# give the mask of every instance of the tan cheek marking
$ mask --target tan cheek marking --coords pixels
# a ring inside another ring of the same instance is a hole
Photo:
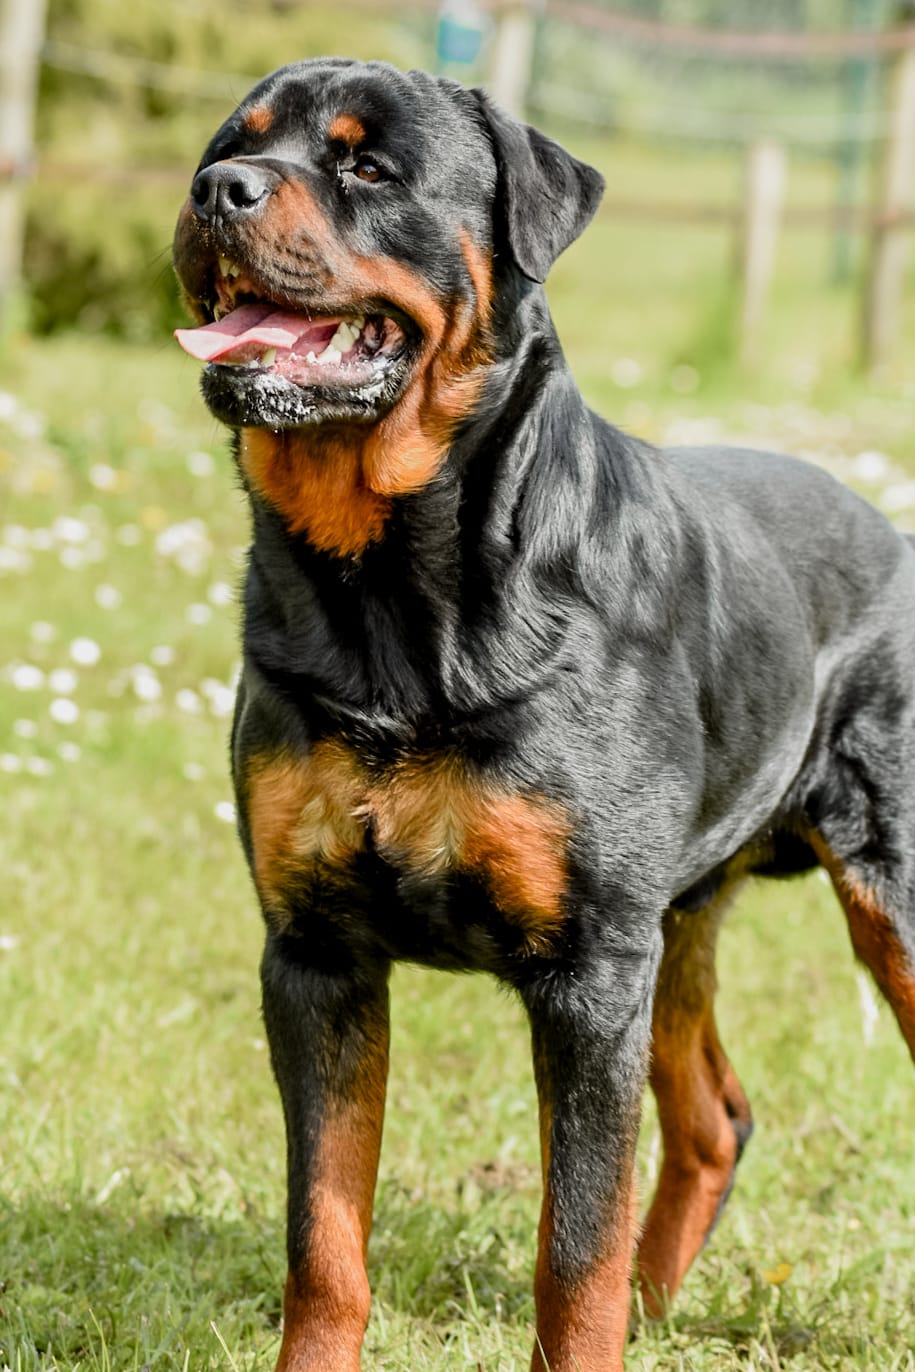
[[[244,116],[243,124],[246,129],[255,133],[263,134],[269,131],[274,121],[274,112],[266,106],[258,106],[249,110]]]
[[[468,265],[476,298],[472,306],[462,300],[442,302],[404,266],[388,261],[356,260],[356,265],[369,279],[379,280],[379,292],[403,308],[421,327],[426,342],[413,379],[393,411],[371,432],[366,444],[364,466],[367,482],[374,490],[394,496],[422,489],[440,469],[458,424],[475,410],[492,351],[488,334],[491,294],[482,257],[478,253]],[[469,238],[461,240],[466,260],[471,250]]]
[[[329,126],[327,132],[329,139],[346,143],[353,146],[365,140],[365,129],[363,124],[357,116],[351,113],[341,113],[335,117]]]
[[[411,379],[395,407],[366,436],[361,459],[366,482],[371,489],[386,496],[404,495],[422,489],[440,469],[454,423],[443,423],[428,402],[426,380],[446,346],[451,322],[448,307],[409,269],[388,259],[354,258],[344,266],[354,296],[365,294],[392,301],[417,323],[423,334],[423,347]]]
[[[419,325],[425,341],[412,378],[392,411],[365,432],[358,426],[343,426],[307,436],[247,430],[243,441],[242,468],[251,486],[284,516],[292,532],[305,534],[314,545],[340,556],[357,556],[382,535],[390,510],[390,498],[420,490],[440,470],[457,425],[475,409],[492,352],[490,330],[492,263],[462,230],[461,246],[475,298],[443,301],[410,269],[390,259],[350,255],[340,243],[325,215],[304,185],[290,182],[279,187],[272,198],[267,227],[272,240],[259,250],[279,260],[311,247],[306,275],[315,289],[326,290],[334,299],[359,301],[381,297],[402,308]],[[302,271],[300,256],[294,263]]]
[[[317,744],[307,760],[278,757],[254,760],[248,770],[248,805],[256,881],[266,906],[283,905],[283,887],[293,874],[317,862],[342,863],[364,845],[365,826],[356,815],[364,788],[361,770],[350,751],[335,741],[327,740]]]
[[[263,257],[268,264],[275,262],[285,263],[287,269],[302,275],[304,289],[317,286],[332,288],[334,283],[334,259],[340,252],[332,226],[315,198],[302,182],[289,180],[278,185],[271,195],[264,218],[257,223],[253,231],[257,237],[247,246],[255,257]]]
[[[493,286],[493,269],[491,256],[486,253],[475,243],[466,229],[462,227],[458,234],[462,252],[474,290],[476,322],[484,330],[488,330],[491,322]]]
[[[417,384],[429,363],[421,359],[413,382],[390,414],[365,434],[359,426],[348,426],[302,436],[293,432],[243,431],[241,467],[251,487],[283,515],[292,533],[304,533],[313,545],[339,556],[358,556],[372,542],[381,538],[390,509],[390,496],[422,488],[440,466],[447,443],[445,432],[426,433],[421,425],[422,393]],[[300,183],[287,183],[273,194],[268,224],[273,243],[266,246],[266,255],[281,257],[290,244],[309,238],[314,248],[310,273],[317,285],[336,296],[357,300],[380,295],[401,305],[418,323],[426,338],[426,358],[440,348],[449,326],[446,309],[411,271],[387,260],[375,260],[343,254],[321,209]]]
[[[390,507],[390,500],[366,487],[361,468],[361,451],[356,440],[340,434],[307,437],[293,430],[273,434],[270,430],[243,430],[240,459],[243,473],[252,488],[280,512],[292,533],[305,533],[313,546],[340,556],[358,556],[369,543],[381,537]]]

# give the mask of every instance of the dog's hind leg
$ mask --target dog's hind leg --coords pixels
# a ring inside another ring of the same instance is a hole
[[[638,1249],[639,1280],[645,1309],[650,1316],[660,1316],[680,1284],[687,1269],[711,1231],[729,1195],[737,1162],[753,1128],[749,1103],[719,1041],[712,1008],[716,989],[715,956],[718,930],[726,901],[718,898],[696,914],[671,909],[666,916],[664,954],[655,999],[650,1080],[657,1102],[664,1152],[659,1182]]]
[[[894,1012],[910,1052],[915,1059],[915,741],[915,700],[911,687],[915,642],[911,612],[915,594],[915,565],[903,600],[900,594],[888,598],[882,612],[899,627],[880,636],[831,691],[821,744],[806,766],[809,779],[801,805],[809,845],[832,880],[845,911],[854,952],[872,974]]]
[[[822,865],[830,875],[846,914],[852,945],[857,958],[869,969],[893,1011],[911,1054],[915,1060],[915,913],[906,918],[905,910],[915,911],[915,902],[905,894],[902,881],[888,879],[884,872],[864,871],[873,867],[873,862],[843,861],[820,835],[810,840]]]

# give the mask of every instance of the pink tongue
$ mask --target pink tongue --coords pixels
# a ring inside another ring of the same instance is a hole
[[[209,362],[236,352],[241,348],[253,345],[258,347],[292,349],[298,344],[323,344],[339,322],[338,318],[309,319],[304,315],[273,308],[269,305],[249,304],[236,309],[219,321],[193,329],[177,329],[174,334],[181,347],[189,354],[199,360]]]

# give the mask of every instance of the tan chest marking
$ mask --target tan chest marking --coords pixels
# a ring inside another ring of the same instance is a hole
[[[336,742],[326,741],[316,745],[307,761],[283,755],[255,758],[248,767],[248,809],[256,879],[262,897],[268,905],[282,904],[282,888],[291,875],[319,861],[341,865],[363,845],[366,827],[356,813],[363,783],[361,773],[351,752]]]
[[[284,907],[284,890],[291,879],[318,865],[343,868],[366,845],[369,831],[381,856],[415,875],[433,877],[456,869],[480,874],[500,912],[524,930],[533,946],[548,938],[561,925],[567,880],[567,847],[572,824],[561,806],[541,795],[507,791],[472,775],[461,760],[448,754],[396,764],[381,777],[365,769],[351,750],[337,741],[323,741],[306,760],[280,755],[255,758],[248,770],[248,799],[256,881],[266,907],[280,915]]]

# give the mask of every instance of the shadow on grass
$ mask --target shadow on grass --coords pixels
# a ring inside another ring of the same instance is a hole
[[[139,1202],[132,1212],[127,1201],[103,1209],[75,1195],[72,1200],[27,1199],[17,1207],[0,1199],[0,1363],[24,1372],[70,1365],[88,1369],[183,1369],[190,1349],[189,1369],[228,1366],[222,1339],[241,1368],[256,1349],[254,1366],[265,1366],[279,1334],[285,1263],[282,1219],[251,1213],[232,1218],[193,1213],[150,1214]],[[378,1302],[405,1316],[448,1323],[468,1319],[509,1322],[530,1320],[534,1234],[524,1213],[498,1194],[450,1213],[389,1184],[380,1189],[369,1262],[370,1279]]]
[[[230,1218],[188,1213],[151,1215],[125,1204],[105,1210],[76,1197],[69,1204],[30,1200],[17,1207],[0,1201],[0,1365],[27,1372],[80,1367],[80,1372],[196,1372],[231,1368],[246,1372],[271,1365],[278,1347],[285,1247],[280,1220],[253,1212]],[[498,1193],[448,1211],[388,1182],[380,1191],[370,1255],[370,1279],[379,1306],[434,1328],[512,1326],[527,1339],[534,1318],[531,1289],[535,1236],[530,1223],[530,1197]],[[862,1357],[867,1339],[861,1324],[860,1274],[848,1272],[839,1281],[796,1304],[790,1294],[728,1264],[713,1286],[706,1285],[703,1309],[676,1310],[657,1326],[638,1325],[629,1353],[636,1367],[642,1354],[652,1367],[688,1348],[698,1367],[737,1367],[766,1355],[773,1367],[804,1355],[813,1367],[830,1365],[830,1357]]]
[[[688,1365],[697,1369],[737,1369],[747,1366],[778,1370],[799,1358],[803,1369],[851,1368],[915,1370],[911,1336],[912,1324],[908,1306],[893,1299],[898,1280],[891,1256],[877,1248],[864,1259],[817,1283],[794,1288],[749,1265],[718,1262],[715,1282],[706,1281],[701,1308],[690,1296],[690,1278],[684,1288],[681,1301],[663,1320],[653,1323],[635,1319],[631,1337],[632,1363],[639,1367],[638,1354],[647,1355],[646,1367],[667,1366],[673,1350],[690,1349]],[[691,1281],[701,1286],[701,1274],[696,1272]],[[651,1362],[651,1354],[665,1361]]]
[[[377,1298],[401,1312],[415,1317],[451,1321],[466,1312],[477,1320],[533,1320],[532,1284],[536,1230],[529,1220],[529,1208],[521,1198],[496,1191],[470,1205],[446,1211],[390,1183],[381,1188],[370,1249],[369,1276]]]
[[[24,1372],[73,1364],[86,1369],[199,1369],[227,1366],[225,1348],[262,1346],[278,1333],[283,1274],[281,1229],[257,1217],[229,1219],[183,1214],[128,1213],[126,1207],[103,1209],[76,1198],[56,1204],[32,1199],[17,1207],[0,1201],[0,1363]]]

